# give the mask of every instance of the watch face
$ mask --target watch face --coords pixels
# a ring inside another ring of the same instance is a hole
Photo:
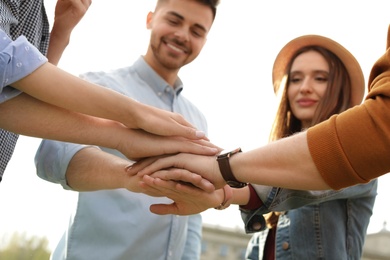
[[[242,151],[241,148],[237,148],[233,150],[223,150],[218,156],[218,158],[230,157],[230,156]]]

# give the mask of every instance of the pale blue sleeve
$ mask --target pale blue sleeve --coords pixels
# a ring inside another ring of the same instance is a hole
[[[71,143],[67,143],[58,141],[48,140],[42,140],[42,141],[36,153],[35,158],[35,163],[38,176],[43,179],[50,182],[61,184],[63,188],[68,190],[72,190],[72,188],[68,186],[66,179],[66,172],[70,161],[76,153],[87,146]]]
[[[9,86],[11,84],[30,74],[45,63],[47,62],[47,58],[42,54],[40,53],[38,49],[28,42],[26,38],[22,36],[13,41],[9,37],[4,31],[0,29],[0,103],[4,102],[16,96],[22,92]]]
[[[202,218],[200,214],[196,214],[194,215],[190,215],[188,218],[187,238],[186,241],[183,256],[181,260],[199,260],[200,258],[201,250],[202,228]]]

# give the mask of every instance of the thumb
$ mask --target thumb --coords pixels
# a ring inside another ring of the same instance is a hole
[[[177,209],[175,205],[175,203],[171,203],[173,204],[152,204],[150,207],[150,211],[155,214],[159,215],[176,214],[177,214]]]

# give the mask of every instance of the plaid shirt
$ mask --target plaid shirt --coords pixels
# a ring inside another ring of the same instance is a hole
[[[0,0],[0,28],[3,30],[14,40],[23,34],[28,40],[28,41],[38,48],[44,55],[46,55],[49,43],[49,25],[44,5],[43,0]],[[18,138],[17,134],[0,129],[0,182],[4,172],[13,152]]]

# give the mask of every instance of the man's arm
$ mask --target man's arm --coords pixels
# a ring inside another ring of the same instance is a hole
[[[121,187],[128,187],[128,189],[134,192],[139,192],[137,185],[140,179],[138,178],[129,178],[126,172],[126,168],[130,166],[132,162],[111,154],[105,152],[95,147],[88,147],[77,152],[69,163],[66,173],[66,179],[68,184],[73,190],[82,191],[92,191],[106,189],[115,189]],[[105,174],[108,172],[112,174]]]
[[[127,169],[131,166],[133,162],[126,159],[117,151],[113,150],[109,153],[94,146],[88,146],[49,140],[43,140],[35,156],[35,162],[38,176],[50,182],[59,183],[66,189],[70,189],[78,191],[93,191],[105,189],[111,189],[124,188],[134,192],[140,192],[139,183],[142,179],[141,177],[128,174]],[[209,182],[203,183],[202,178],[198,175],[195,174],[184,180],[192,183],[198,183],[198,187],[207,190],[207,185],[211,185]],[[162,196],[160,193],[141,190],[145,193],[152,196]],[[141,145],[147,145],[141,137],[133,137],[140,142]],[[152,146],[160,146],[155,142],[151,142]],[[165,140],[169,137],[157,137]],[[109,130],[108,135],[114,133]]]
[[[38,176],[43,179],[52,182],[61,184],[66,189],[78,191],[92,191],[110,189],[126,188],[131,191],[136,192],[140,192],[138,184],[141,179],[136,176],[128,176],[126,170],[133,162],[126,159],[116,151],[113,151],[116,155],[108,153],[95,146],[89,146],[50,140],[43,140],[38,149],[35,158],[35,162]]]
[[[138,184],[141,178],[127,176],[126,168],[130,166],[132,162],[121,157],[106,152],[95,146],[87,146],[70,143],[66,143],[57,141],[43,140],[35,156],[35,160],[37,171],[37,175],[41,178],[48,181],[61,184],[66,189],[78,191],[92,191],[108,189],[126,188],[131,191],[136,192],[140,191]]]

